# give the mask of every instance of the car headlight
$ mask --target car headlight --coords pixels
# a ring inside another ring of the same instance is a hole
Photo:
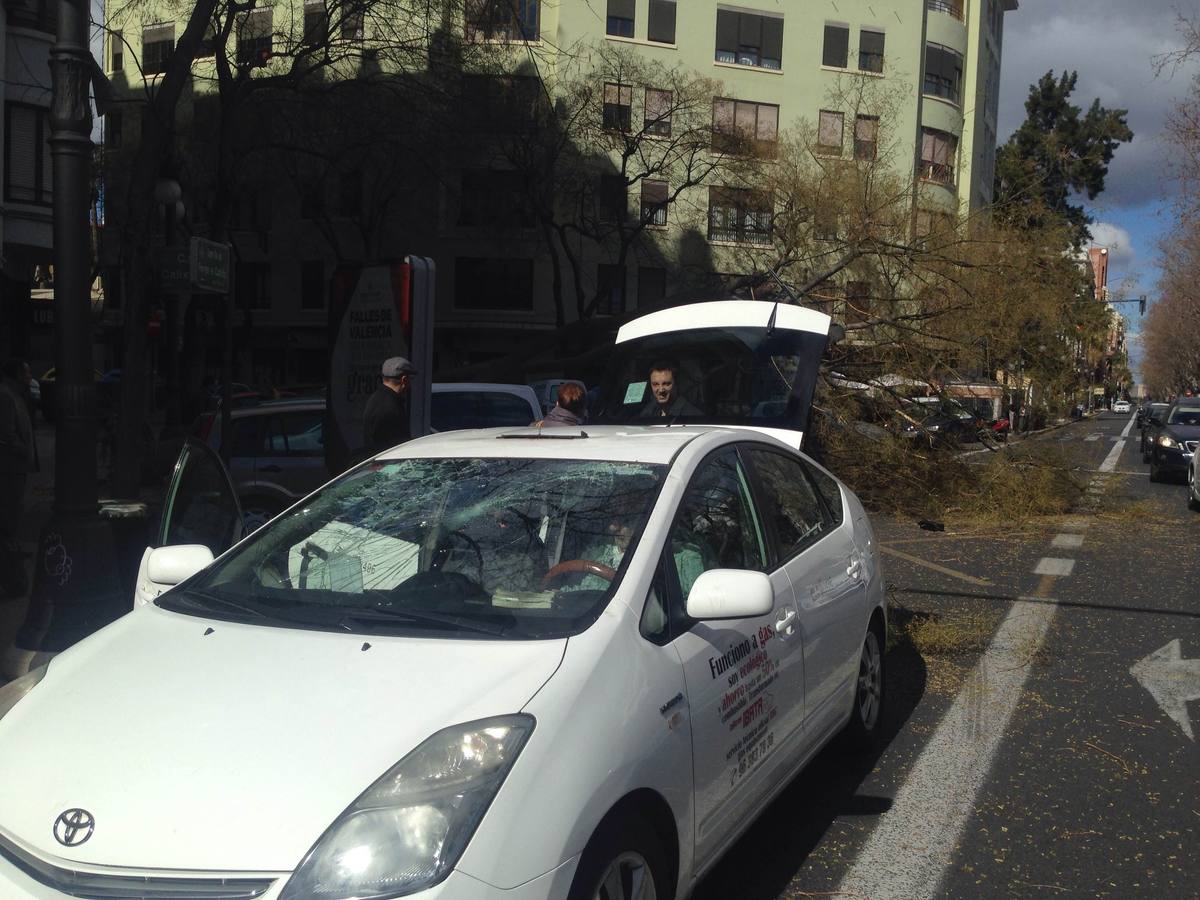
[[[1180,445],[1176,440],[1167,435],[1160,435],[1157,439],[1157,443],[1161,446],[1166,448],[1179,449]]]
[[[940,431],[942,427],[940,424],[932,424],[927,426],[926,426],[925,430],[936,433]]]
[[[0,720],[13,709],[44,677],[48,667],[47,665],[43,665],[10,682],[0,689]]]
[[[533,717],[521,714],[481,720],[441,730],[422,743],[365,791],[318,840],[287,883],[280,899],[369,900],[398,897],[432,886],[446,877],[461,855],[535,726]]]

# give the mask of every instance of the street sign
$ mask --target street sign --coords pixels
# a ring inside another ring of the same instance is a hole
[[[193,236],[188,245],[160,248],[159,253],[159,271],[162,291],[169,293],[188,293],[197,292],[223,294],[229,291],[231,262],[231,249],[229,245]]]
[[[229,291],[231,252],[230,245],[217,242],[198,237],[192,237],[190,245],[190,274],[192,287],[195,291],[223,294]]]

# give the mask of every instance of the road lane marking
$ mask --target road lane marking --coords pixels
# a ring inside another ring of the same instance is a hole
[[[1056,549],[1078,549],[1082,546],[1084,537],[1082,534],[1067,533],[1063,533],[1057,535],[1052,541],[1051,546]]]
[[[1048,598],[1056,579],[1048,575],[1040,580],[1031,602],[1015,603],[897,794],[890,809],[883,814],[855,863],[839,885],[838,893],[875,899],[934,896],[951,862],[960,835],[974,807],[974,800],[989,775],[993,760],[1057,608]]]
[[[1200,659],[1183,659],[1181,651],[1181,641],[1177,638],[1132,666],[1129,672],[1151,695],[1165,713],[1180,726],[1186,736],[1194,742],[1195,738],[1187,707],[1188,702],[1200,700]]]
[[[1135,419],[1131,417],[1114,445],[1099,468],[1099,471],[1103,473],[1111,473],[1115,470],[1118,460],[1135,423]]]
[[[1071,576],[1075,563],[1075,559],[1065,558],[1045,557],[1040,559],[1033,572],[1038,575],[1060,577]]]
[[[1102,435],[1098,433],[1093,433],[1084,438],[1084,442],[1094,442],[1099,441]]]
[[[978,586],[993,586],[993,582],[960,572],[886,546],[880,546],[881,552],[885,553],[951,577],[959,579]]]

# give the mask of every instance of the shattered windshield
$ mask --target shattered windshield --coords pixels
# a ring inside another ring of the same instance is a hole
[[[371,463],[350,473],[259,533],[230,555],[157,602],[178,611],[337,630],[396,633],[446,633],[484,637],[539,638],[569,635],[587,627],[599,614],[614,590],[656,497],[666,467],[646,464],[574,460],[430,458]]]

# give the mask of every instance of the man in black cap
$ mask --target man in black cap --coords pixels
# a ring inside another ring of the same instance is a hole
[[[364,414],[364,447],[372,455],[411,439],[407,397],[410,379],[417,371],[408,359],[401,357],[393,357],[384,361],[381,368],[382,382],[380,386],[369,399]]]

